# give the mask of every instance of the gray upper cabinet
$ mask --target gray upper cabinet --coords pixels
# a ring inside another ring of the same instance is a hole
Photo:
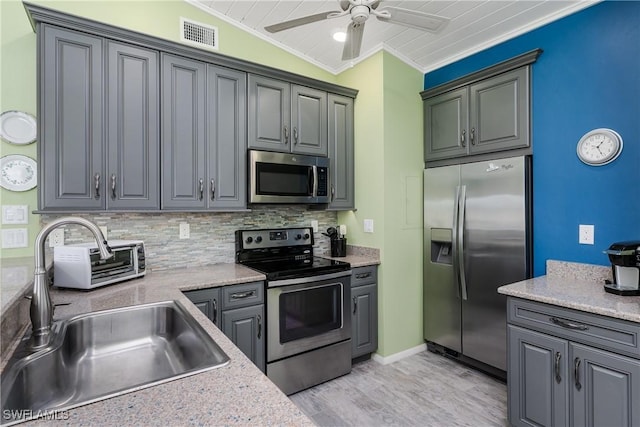
[[[52,210],[70,208],[94,210],[103,209],[105,205],[105,178],[103,168],[103,39],[77,32],[44,25],[38,36],[42,54],[39,63],[41,84],[39,101],[41,130],[38,145],[40,165],[39,184],[39,208]]]
[[[245,156],[246,146],[245,125],[246,74],[201,62],[172,55],[162,54],[162,78],[163,96],[162,107],[163,173],[162,208],[185,210],[243,209],[246,205],[246,173]]]
[[[249,148],[271,151],[288,152],[303,154],[327,156],[327,94],[323,91],[257,75],[250,74],[248,80],[249,84],[248,105],[249,115],[248,144]]]
[[[328,98],[328,152],[330,160],[330,187],[331,201],[328,209],[339,210],[355,209],[354,175],[354,99],[329,93]]]
[[[502,152],[508,150],[516,150],[523,154],[530,154],[530,79],[531,65],[543,51],[536,49],[487,68],[433,88],[428,89],[420,93],[423,100],[424,138],[424,162],[438,162],[438,164],[447,164],[446,159],[458,159],[465,156]]]
[[[108,44],[107,95],[107,164],[106,170],[107,190],[106,203],[108,209],[160,209],[159,192],[159,162],[160,152],[159,147],[158,52],[109,41]]]
[[[43,163],[40,185],[40,209],[49,210],[77,209],[82,210],[159,209],[159,196],[158,77],[158,55],[156,51],[110,42],[78,32],[45,25],[42,34],[41,86],[42,136],[39,146],[39,157]]]
[[[162,164],[163,168],[162,195],[162,208],[181,208],[202,209],[206,205],[205,194],[205,138],[206,64],[201,62],[162,53]]]

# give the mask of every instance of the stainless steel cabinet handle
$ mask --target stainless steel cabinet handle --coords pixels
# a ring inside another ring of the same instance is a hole
[[[357,297],[355,296],[353,296],[353,304],[354,302],[353,314],[355,314],[357,310]]]
[[[117,175],[113,174],[111,176],[111,195],[112,199],[116,199],[116,176]]]
[[[232,299],[244,299],[250,297],[255,296],[256,291],[255,290],[251,290],[253,291],[249,291],[236,293],[231,294],[230,297]]]
[[[466,131],[464,128],[462,131],[460,140],[462,147],[466,147]]]
[[[213,323],[216,324],[217,324],[217,300],[215,299],[212,300],[213,306]]]
[[[262,324],[262,320],[261,315],[257,315],[257,338],[259,339],[261,338]]]
[[[560,352],[556,352],[555,357],[555,365],[554,363],[555,369],[555,379],[557,383],[560,383],[562,380],[560,373],[560,366],[561,354]]]
[[[581,390],[582,387],[580,381],[580,368],[581,362],[580,358],[576,357],[574,360],[574,372],[575,386],[577,390]]]
[[[211,191],[211,200],[213,201],[215,198],[215,179],[211,179],[210,183]]]
[[[550,321],[555,324],[562,327],[569,329],[575,330],[579,330],[583,331],[589,329],[589,327],[585,325],[571,322],[564,320],[562,320],[556,317],[550,317]]]
[[[289,131],[287,126],[285,124],[284,129],[284,143],[287,144],[288,144],[289,140]]]
[[[371,273],[369,272],[365,273],[362,273],[358,274],[357,273],[355,277],[358,279],[362,279],[367,278],[371,276]]]
[[[470,140],[472,145],[475,145],[475,128],[472,127],[470,133]]]
[[[293,129],[294,143],[297,144],[298,142],[298,132],[297,127],[294,127]]]
[[[95,198],[98,199],[100,198],[100,175],[101,174],[97,173],[94,175],[95,193]]]
[[[204,184],[202,177],[200,180],[199,178],[199,200],[203,200]]]

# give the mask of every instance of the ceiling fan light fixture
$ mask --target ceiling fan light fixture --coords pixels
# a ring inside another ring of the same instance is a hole
[[[332,36],[334,40],[338,42],[342,42],[342,43],[346,41],[346,33],[343,31],[335,31]]]

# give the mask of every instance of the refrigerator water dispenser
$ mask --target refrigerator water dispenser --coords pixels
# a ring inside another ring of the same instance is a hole
[[[436,263],[452,265],[452,229],[432,228],[431,231],[431,262]]]

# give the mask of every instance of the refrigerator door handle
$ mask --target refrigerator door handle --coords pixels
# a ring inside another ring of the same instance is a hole
[[[460,288],[459,263],[458,259],[459,259],[458,234],[459,230],[458,228],[459,218],[459,207],[460,193],[461,187],[457,185],[454,203],[453,219],[452,234],[452,243],[453,269],[454,281],[456,288],[456,293],[459,300],[461,297]]]
[[[457,230],[456,232],[458,240],[457,244],[458,248],[458,261],[461,295],[463,300],[467,300],[467,292],[465,271],[464,252],[464,229],[466,205],[466,185],[461,185],[458,199],[459,205],[458,211]]]

